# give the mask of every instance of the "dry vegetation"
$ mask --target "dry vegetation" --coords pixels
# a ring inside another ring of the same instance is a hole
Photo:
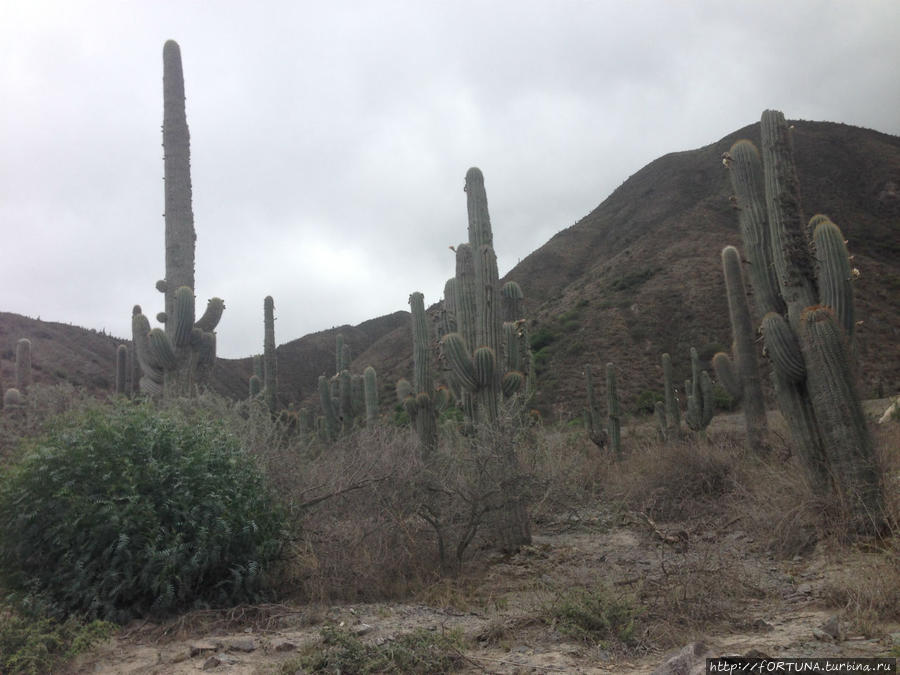
[[[346,672],[363,672],[364,663],[391,663],[377,645],[390,644],[439,615],[447,629],[459,628],[449,641],[406,640],[403,650],[447,649],[457,655],[438,662],[478,672],[516,672],[510,664],[523,645],[548,653],[567,645],[563,664],[605,662],[640,671],[666,651],[706,635],[729,645],[728,636],[749,636],[760,649],[779,649],[758,627],[776,623],[798,608],[839,615],[844,633],[858,642],[824,643],[796,635],[792,655],[867,654],[891,651],[888,634],[900,631],[900,431],[896,422],[876,429],[889,499],[891,531],[884,539],[851,540],[836,515],[841,511],[809,486],[775,430],[772,457],[763,461],[744,452],[738,433],[720,419],[708,442],[689,437],[682,442],[659,445],[648,423],[630,423],[625,458],[617,463],[599,452],[580,428],[529,426],[477,448],[444,427],[440,442],[440,481],[421,464],[413,435],[405,428],[386,426],[355,431],[331,446],[272,420],[262,406],[207,396],[177,403],[185,416],[216,417],[255,455],[297,526],[284,563],[273,580],[273,605],[195,612],[146,627],[121,631],[115,649],[126,652],[136,644],[156,644],[160,654],[177,641],[249,629],[262,636],[290,631],[308,636],[307,646],[292,661],[270,649],[249,672],[271,672],[279,665],[331,672],[342,663]],[[501,443],[514,442],[524,479],[512,486],[529,504],[535,543],[513,554],[500,554],[491,546],[493,517],[491,493],[504,479],[493,459]],[[5,464],[14,460],[13,438],[37,433],[52,410],[102,404],[78,399],[71,389],[34,387],[28,412],[1,418]],[[102,650],[76,663],[115,673],[115,658]],[[392,624],[363,638],[339,630],[362,620]],[[422,507],[442,508],[440,533]]]

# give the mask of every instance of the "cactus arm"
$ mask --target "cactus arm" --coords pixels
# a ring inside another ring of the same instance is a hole
[[[148,339],[149,354],[151,363],[157,364],[162,370],[166,371],[175,369],[178,364],[178,359],[174,347],[165,332],[162,329],[154,328],[149,332]]]
[[[763,113],[761,120],[762,154],[766,202],[774,264],[779,284],[792,327],[796,328],[802,311],[816,302],[817,292],[814,277],[814,267],[805,232],[799,197],[799,183],[796,175],[789,129],[782,113],[768,110]]]
[[[478,388],[479,384],[476,377],[474,361],[470,355],[463,337],[457,333],[446,336],[441,343],[443,353],[454,376],[467,391],[474,393]]]
[[[790,382],[801,382],[805,377],[807,371],[800,348],[795,335],[788,323],[781,315],[774,313],[769,313],[763,318],[762,329],[768,354],[771,358],[777,370],[785,376]]]
[[[813,228],[813,242],[815,246],[820,296],[821,302],[834,310],[838,323],[848,338],[852,338],[855,326],[853,293],[851,282],[852,277],[850,261],[841,231],[831,220],[824,216],[814,216],[810,223]]]
[[[736,374],[727,355],[717,354],[713,359],[713,365],[720,381],[729,393],[742,404],[748,445],[751,450],[759,454],[766,453],[767,418],[754,338],[755,334],[742,273],[740,257],[736,248],[729,246],[722,250],[722,259],[733,339],[733,351],[737,369]]]
[[[213,297],[208,301],[206,310],[203,315],[199,318],[195,324],[196,327],[205,332],[213,332],[218,325],[224,311],[225,305],[223,300],[217,297]]]
[[[783,312],[785,308],[780,292],[773,262],[764,197],[761,160],[757,148],[748,140],[739,140],[731,147],[729,154],[732,159],[729,164],[731,183],[740,209],[739,224],[746,254],[749,260],[752,285],[755,291],[760,315],[770,311]]]
[[[189,346],[191,341],[191,332],[194,326],[195,310],[194,294],[190,287],[184,286],[178,288],[175,295],[174,315],[174,322],[171,333],[166,333],[171,337],[174,347],[181,348]]]

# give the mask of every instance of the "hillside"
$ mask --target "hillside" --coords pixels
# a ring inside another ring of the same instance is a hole
[[[759,125],[754,123],[702,148],[663,155],[629,178],[593,211],[522,260],[505,278],[519,282],[525,292],[531,333],[535,341],[540,378],[536,407],[554,419],[579,416],[584,404],[583,365],[614,362],[619,370],[619,390],[625,409],[631,411],[642,393],[661,391],[660,353],[672,353],[677,383],[689,374],[689,348],[695,345],[706,360],[731,342],[719,255],[725,244],[741,244],[727,171],[719,158],[739,137],[759,141]],[[806,213],[826,212],[843,229],[861,276],[857,283],[858,357],[862,395],[868,397],[900,391],[900,361],[896,345],[900,324],[897,299],[900,280],[900,138],[843,124],[795,121],[795,155]],[[344,326],[292,340],[279,346],[279,395],[284,404],[314,397],[319,374],[334,374],[335,333],[342,332],[353,354],[352,372],[360,372],[370,363],[378,370],[383,408],[392,406],[395,379],[412,376],[409,314],[398,312],[353,326]],[[63,379],[98,392],[112,387],[116,339],[96,332],[0,313],[0,363],[6,383],[11,380],[15,339],[32,337],[36,380],[47,383]],[[246,396],[251,359],[219,360],[213,389],[233,397]],[[515,225],[495,221],[495,232]]]

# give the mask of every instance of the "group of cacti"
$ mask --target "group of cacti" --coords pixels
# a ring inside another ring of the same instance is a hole
[[[377,377],[375,369],[371,366],[367,366],[362,375],[350,373],[351,351],[350,345],[345,342],[343,334],[338,333],[335,338],[335,357],[336,373],[331,378],[321,374],[318,379],[318,387],[319,399],[323,414],[316,422],[320,437],[326,440],[334,440],[342,431],[352,429],[364,416],[367,427],[372,425],[378,420],[378,408]]]
[[[24,408],[27,391],[32,382],[32,356],[31,352],[32,342],[27,338],[21,338],[16,342],[15,361],[15,386],[4,390],[2,379],[2,372],[0,372],[0,391],[2,395],[0,399],[0,409],[6,408],[12,412]]]
[[[526,323],[522,315],[523,292],[514,280],[500,286],[483,175],[479,168],[468,169],[465,180],[468,217],[468,241],[451,248],[455,254],[456,267],[455,276],[446,282],[438,320],[439,358],[448,384],[436,385],[433,370],[433,337],[424,305],[424,296],[419,292],[411,293],[409,300],[412,320],[414,382],[402,378],[397,384],[397,395],[418,434],[422,448],[426,451],[433,449],[437,439],[437,416],[452,402],[462,411],[465,433],[471,433],[480,425],[493,425],[498,421],[502,402],[514,398],[522,402],[534,394],[534,376]]]
[[[850,262],[842,232],[827,216],[815,215],[806,226],[802,218],[792,153],[791,132],[781,112],[764,111],[761,122],[762,156],[750,141],[737,141],[725,156],[740,213],[740,226],[767,354],[772,362],[776,395],[810,478],[817,485],[829,485],[853,514],[858,527],[882,522],[883,490],[872,444],[855,388],[851,342],[855,325]],[[470,429],[498,421],[502,399],[534,391],[534,370],[529,362],[527,329],[521,314],[522,291],[513,281],[500,288],[483,175],[474,167],[467,172],[468,241],[456,247],[456,274],[446,285],[439,324],[440,352],[450,387],[436,386],[432,366],[432,336],[421,293],[410,295],[414,349],[414,383],[398,382],[398,394],[426,449],[435,447],[438,414],[454,397]],[[169,40],[164,47],[165,256],[167,277],[156,284],[165,297],[165,311],[156,316],[166,329],[152,328],[138,305],[132,319],[134,356],[141,368],[140,392],[152,395],[181,396],[194,394],[215,362],[216,328],[225,306],[220,298],[211,298],[202,317],[196,317],[194,290],[194,231],[191,198],[189,135],[185,114],[183,78],[178,44]],[[737,249],[727,246],[722,257],[734,341],[731,355],[719,353],[712,359],[719,380],[728,393],[743,404],[749,446],[760,454],[766,450],[766,421],[751,319]],[[318,380],[326,434],[335,438],[339,420],[356,417],[353,380],[339,346],[337,376]],[[691,349],[692,377],[686,384],[686,423],[701,433],[712,419],[712,383]],[[251,397],[261,391],[272,413],[278,408],[272,298],[265,298],[264,383],[251,376]],[[680,418],[668,355],[663,355],[666,400],[655,406],[662,438],[680,434]],[[17,406],[26,386],[31,343],[22,339],[17,346],[17,387],[5,390],[3,403]],[[607,366],[609,444],[619,453],[619,417],[614,368]],[[360,389],[369,423],[376,418],[375,371],[367,367]],[[588,368],[589,424],[595,442],[602,438]],[[116,390],[124,393],[127,353],[123,345],[117,352]]]
[[[696,349],[692,346],[690,350],[691,364],[691,378],[684,381],[684,390],[687,394],[684,420],[689,429],[704,437],[714,414],[714,398],[712,381],[707,371],[700,368],[700,358]],[[663,400],[656,401],[654,409],[658,436],[663,442],[681,439],[683,435],[681,424],[682,415],[675,385],[673,381],[672,363],[671,356],[665,352],[661,358],[663,372],[664,388]]]
[[[873,445],[856,391],[851,343],[855,326],[852,285],[853,273],[843,234],[827,216],[815,215],[807,224],[802,216],[798,181],[793,159],[792,132],[780,111],[764,111],[761,120],[762,158],[753,143],[744,139],[735,143],[725,157],[740,213],[740,226],[751,277],[767,353],[772,363],[776,397],[813,486],[836,493],[855,528],[865,531],[877,530],[884,525],[884,493]],[[752,381],[752,374],[740,365],[742,351],[748,351],[745,320],[731,312],[740,378],[732,376],[724,356],[716,356],[722,382]],[[729,303],[736,294],[735,252],[723,252],[729,284]]]

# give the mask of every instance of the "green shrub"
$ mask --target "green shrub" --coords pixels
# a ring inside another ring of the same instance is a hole
[[[300,667],[312,673],[345,673],[352,674],[392,672],[414,674],[447,673],[462,669],[467,664],[462,654],[463,641],[459,632],[442,633],[421,629],[399,636],[380,645],[366,644],[350,631],[326,625],[322,630],[322,643],[305,655],[285,663],[281,669],[281,673],[294,673]]]
[[[605,644],[610,640],[616,640],[626,645],[633,645],[636,640],[635,635],[636,621],[641,612],[630,598],[614,596],[607,588],[602,586],[592,589],[578,587],[571,589],[556,599],[554,603],[545,609],[545,615],[559,631],[577,640],[593,644]]]
[[[0,607],[0,672],[34,675],[58,672],[60,664],[87,650],[96,643],[108,638],[115,628],[113,624],[96,620],[85,625],[73,618],[61,623],[48,618],[30,619]]]
[[[542,326],[530,336],[530,344],[533,351],[540,351],[557,340],[559,336],[550,327]]]
[[[0,476],[0,575],[6,586],[24,600],[41,605],[45,611],[64,616],[73,613],[120,622],[139,616],[159,615],[196,607],[219,606],[259,600],[264,590],[265,572],[281,553],[285,516],[270,494],[253,460],[241,450],[236,440],[202,417],[185,423],[173,412],[158,412],[148,403],[136,405],[121,401],[110,406],[82,411],[61,420],[44,436],[31,442],[21,461]]]
[[[664,401],[664,397],[661,393],[649,390],[643,390],[638,396],[635,402],[634,409],[635,414],[653,414],[655,410],[655,405],[656,401]]]

